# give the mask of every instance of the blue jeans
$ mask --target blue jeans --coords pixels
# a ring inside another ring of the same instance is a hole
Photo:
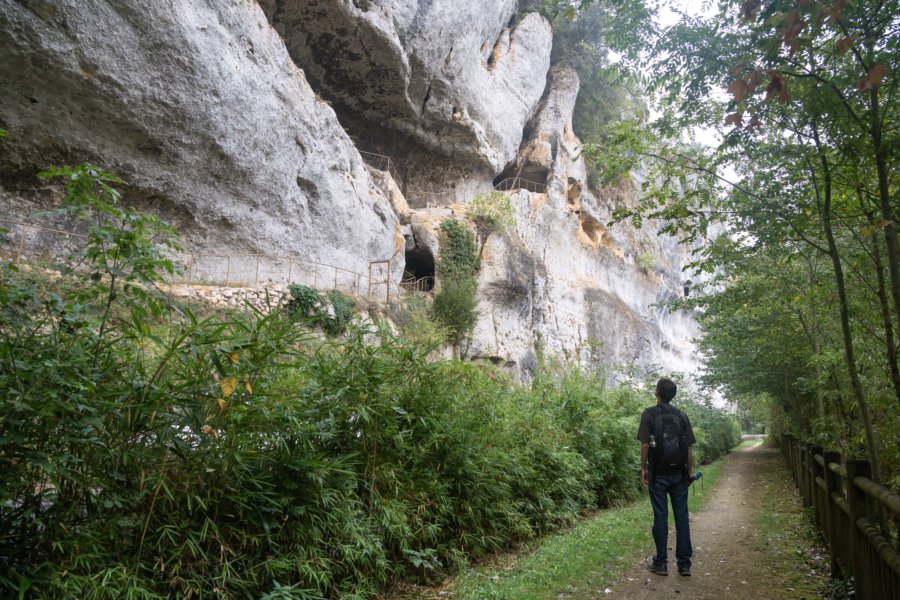
[[[656,555],[652,558],[657,565],[667,565],[668,511],[668,496],[671,496],[672,505],[676,531],[676,555],[677,563],[680,568],[690,568],[691,564],[692,550],[688,514],[688,484],[686,474],[681,472],[675,473],[657,473],[654,478],[650,472],[649,492],[654,515],[654,522],[652,531],[656,547]]]

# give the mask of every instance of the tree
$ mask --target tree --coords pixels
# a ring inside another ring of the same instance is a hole
[[[838,404],[836,414],[858,415],[874,473],[880,472],[880,446],[873,410],[884,415],[882,383],[889,381],[896,399],[889,417],[894,419],[900,403],[896,347],[898,250],[891,200],[894,182],[888,176],[896,143],[898,8],[895,2],[871,2],[755,1],[722,3],[719,13],[709,20],[686,18],[663,35],[655,49],[656,90],[666,102],[668,114],[651,128],[662,142],[694,126],[718,127],[725,141],[711,154],[673,144],[637,147],[652,168],[641,206],[619,217],[666,219],[668,231],[680,231],[692,240],[706,234],[709,221],[716,221],[754,255],[786,260],[779,276],[759,273],[751,266],[711,253],[697,265],[709,271],[740,267],[723,286],[749,294],[763,285],[768,306],[786,307],[804,265],[816,264],[808,279],[828,278],[822,290],[832,294],[834,311],[812,303],[791,318],[785,307],[778,310],[786,319],[768,332],[797,330],[808,347],[784,364],[784,398],[805,381],[815,380],[815,418],[824,419],[829,398]],[[745,345],[730,324],[726,305],[718,322],[707,321],[710,348],[723,353],[729,342],[745,346],[745,357],[766,348],[770,338],[753,336]],[[715,189],[724,179],[716,169],[725,162],[736,166],[739,178]],[[805,406],[792,406],[804,429],[811,428]],[[789,359],[791,349],[767,346],[779,359]],[[842,357],[841,374],[828,359],[836,348]],[[844,386],[851,391],[852,404],[843,411]],[[774,388],[777,380],[772,372],[763,387]],[[871,376],[873,355],[883,366]]]

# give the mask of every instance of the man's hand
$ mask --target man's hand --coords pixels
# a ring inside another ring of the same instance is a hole
[[[641,475],[642,481],[645,486],[649,486],[649,480],[647,468],[643,467],[641,469]]]

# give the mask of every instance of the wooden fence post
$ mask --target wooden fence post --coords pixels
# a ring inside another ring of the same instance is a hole
[[[831,497],[832,493],[842,494],[839,477],[830,470],[829,465],[833,463],[841,464],[841,457],[839,453],[834,451],[825,451],[824,456],[824,477],[826,492],[826,500],[825,504],[827,539],[831,561],[831,571],[834,577],[842,573],[837,557],[838,553],[837,547],[839,534],[838,529],[840,508]]]
[[[848,460],[846,465],[847,475],[847,497],[850,515],[850,536],[854,581],[855,579],[856,600],[879,600],[871,595],[871,584],[867,565],[870,554],[867,547],[869,542],[859,528],[858,521],[869,517],[868,499],[864,492],[857,487],[854,482],[855,478],[861,476],[867,478],[871,476],[871,467],[868,461],[862,460]]]
[[[808,475],[808,453],[806,445],[801,443],[799,446],[799,488],[804,506],[809,507],[810,505],[810,499],[808,495],[808,487],[807,483]]]
[[[810,472],[813,496],[813,504],[815,520],[817,526],[820,531],[825,530],[825,522],[823,497],[826,493],[819,484],[818,479],[824,480],[824,474],[822,471],[822,467],[816,459],[817,456],[822,457],[824,464],[823,447],[818,445],[810,445],[811,458],[810,467]]]

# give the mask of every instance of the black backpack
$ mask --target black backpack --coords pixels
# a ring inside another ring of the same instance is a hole
[[[686,435],[683,416],[676,409],[667,409],[660,407],[654,407],[653,412],[652,429],[655,445],[652,449],[652,455],[654,468],[661,471],[673,471],[682,470],[686,468],[688,450],[686,440]]]

